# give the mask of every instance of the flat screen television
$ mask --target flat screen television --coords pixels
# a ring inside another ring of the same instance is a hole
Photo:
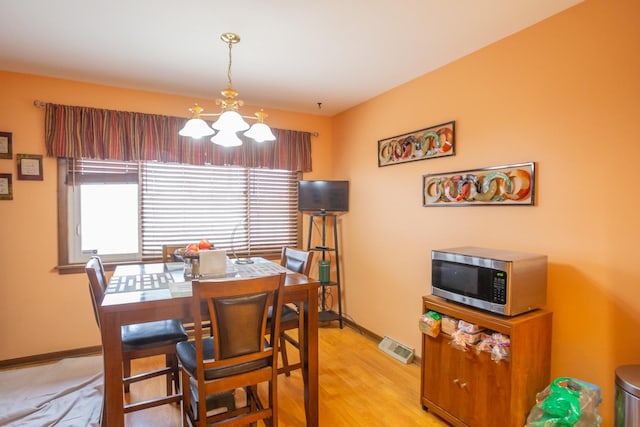
[[[325,180],[298,181],[298,210],[302,212],[347,212],[349,207],[349,181]]]

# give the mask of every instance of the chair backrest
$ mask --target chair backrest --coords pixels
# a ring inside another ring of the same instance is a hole
[[[311,266],[313,257],[313,252],[296,249],[287,247],[283,247],[281,257],[281,265],[292,271],[300,273],[308,277]]]
[[[183,248],[187,245],[181,244],[172,244],[170,245],[162,245],[162,261],[166,263],[167,262],[173,262],[175,261],[174,256],[174,252],[178,249]]]
[[[206,281],[193,280],[192,285],[193,290],[192,307],[195,327],[196,357],[198,364],[198,378],[203,378],[204,370],[213,368],[257,361],[265,359],[264,365],[277,363],[277,351],[283,290],[286,273],[276,275],[227,281],[212,280]],[[205,307],[208,312],[208,316],[211,320],[215,351],[213,360],[203,361],[202,342],[203,338],[202,327],[203,318],[201,308]],[[272,310],[277,321],[271,323],[267,331],[267,315],[270,308]],[[268,334],[270,339],[266,340]]]
[[[86,264],[85,268],[89,281],[89,289],[92,301],[95,319],[99,328],[100,326],[100,307],[102,303],[107,286],[106,276],[103,265],[100,258],[94,255]]]

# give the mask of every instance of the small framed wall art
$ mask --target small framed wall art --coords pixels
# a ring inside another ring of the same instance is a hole
[[[534,205],[535,187],[535,162],[524,163],[455,172],[428,174],[422,176],[422,190],[423,206],[501,205]]]
[[[9,173],[0,173],[0,200],[13,200],[12,187],[12,175]]]
[[[0,132],[0,159],[12,159],[12,134],[8,132]]]
[[[420,130],[384,139],[378,141],[378,165],[379,167],[446,156],[451,156],[455,154],[455,121],[441,124]]]
[[[18,172],[18,180],[43,180],[42,155],[17,154]]]

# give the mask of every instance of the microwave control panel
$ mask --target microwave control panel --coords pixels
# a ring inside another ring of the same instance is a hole
[[[493,270],[492,279],[493,302],[499,304],[506,304],[507,299],[506,293],[507,273],[503,271],[497,270]]]

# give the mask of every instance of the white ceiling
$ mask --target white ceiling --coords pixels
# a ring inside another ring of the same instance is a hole
[[[240,34],[241,42],[233,47],[232,77],[234,87],[247,104],[275,109],[329,115],[336,114],[542,20],[583,0],[238,0],[225,2],[212,0],[0,0],[0,69],[194,97],[194,101],[215,99],[227,85],[228,46],[219,39],[223,31]]]

